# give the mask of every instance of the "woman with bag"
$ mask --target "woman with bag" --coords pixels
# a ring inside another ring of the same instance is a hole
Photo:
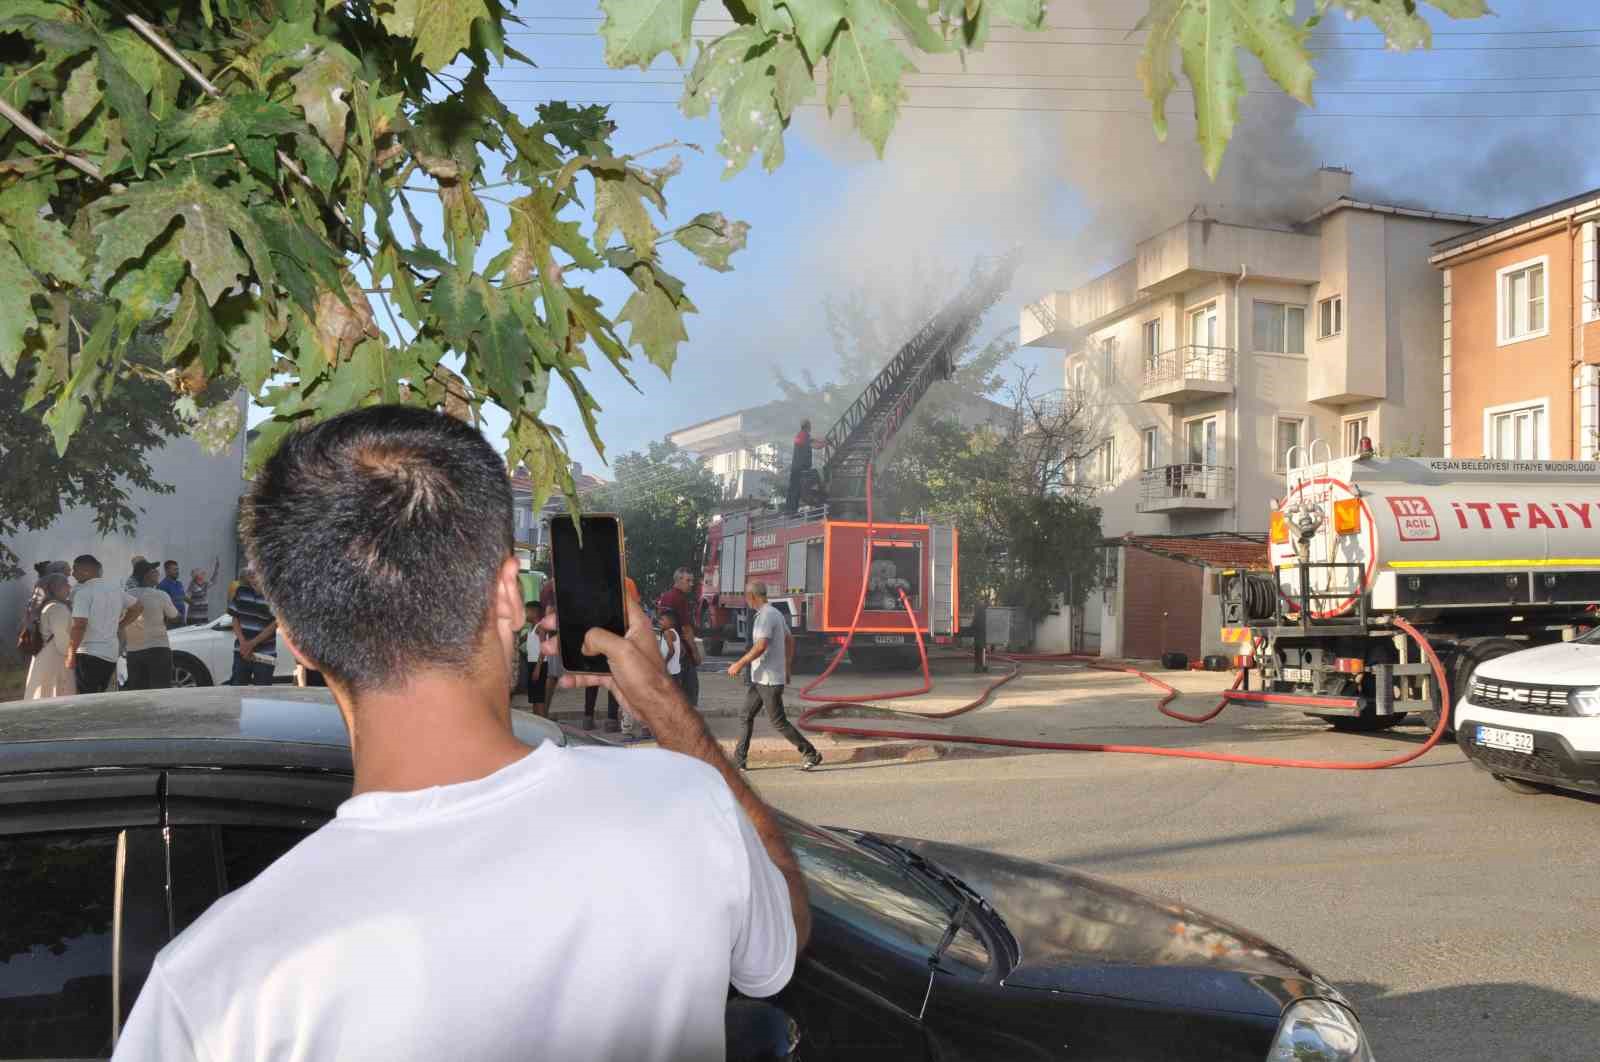
[[[54,571],[40,580],[39,588],[44,593],[44,603],[38,618],[38,628],[43,647],[31,660],[22,699],[31,700],[73,695],[77,692],[74,671],[65,665],[66,652],[70,639],[71,613],[69,604],[71,589],[68,576]]]

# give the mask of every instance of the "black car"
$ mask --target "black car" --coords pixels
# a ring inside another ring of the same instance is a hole
[[[1219,920],[1058,868],[943,844],[812,825],[783,819],[807,879],[814,911],[813,936],[790,985],[770,1002],[783,1014],[730,1002],[730,1056],[823,1059],[1216,1059],[1364,1062],[1371,1057],[1350,1006],[1332,986],[1282,950]],[[106,1058],[159,949],[219,897],[242,885],[330,816],[351,790],[352,770],[346,729],[326,690],[220,687],[93,695],[3,707],[0,722],[0,1059]],[[592,742],[595,738],[516,712],[516,733],[529,744]]]

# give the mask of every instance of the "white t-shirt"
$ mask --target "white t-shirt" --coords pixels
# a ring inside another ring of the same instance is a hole
[[[136,603],[136,599],[125,591],[120,584],[101,576],[78,585],[72,594],[72,618],[88,620],[78,652],[114,663],[119,657],[119,622],[124,612]]]
[[[768,602],[754,616],[751,636],[753,641],[768,639],[767,649],[751,665],[751,682],[760,685],[783,685],[787,682],[786,665],[787,639],[789,635],[787,622],[782,612]]]
[[[544,746],[485,779],[413,792],[360,794],[341,805],[336,819],[300,843],[245,887],[222,899],[161,952],[116,1047],[117,1060],[439,1060],[722,1060],[727,985],[758,998],[780,991],[792,975],[797,945],[786,883],[721,777],[700,760],[661,751]]]
[[[666,672],[670,675],[678,675],[681,670],[682,635],[674,631],[670,640],[666,631],[658,633],[658,645],[665,663]]]
[[[180,616],[170,596],[166,592],[154,587],[142,587],[132,595],[142,606],[141,616],[126,628],[126,650],[132,652],[147,649],[171,647],[167,633],[166,621],[176,619]]]

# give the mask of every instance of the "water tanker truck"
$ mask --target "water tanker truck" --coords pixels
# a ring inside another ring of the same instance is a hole
[[[1342,730],[1379,730],[1419,713],[1430,726],[1453,707],[1443,702],[1419,647],[1396,631],[1391,618],[1403,617],[1423,633],[1440,656],[1454,696],[1467,689],[1476,667],[1501,655],[1563,639],[1595,623],[1600,591],[1600,462],[1381,457],[1365,448],[1360,456],[1307,462],[1308,452],[1291,453],[1285,495],[1270,517],[1269,571],[1226,573],[1222,585],[1223,623],[1251,644],[1246,686],[1230,700],[1296,706]]]

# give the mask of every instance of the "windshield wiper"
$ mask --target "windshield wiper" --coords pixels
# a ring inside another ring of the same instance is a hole
[[[954,916],[957,922],[972,905],[976,906],[993,926],[997,927],[1015,949],[1015,939],[1004,919],[985,897],[955,875],[915,851],[875,836],[858,831],[850,831],[857,844],[887,855],[901,866],[942,886],[950,892],[957,901]],[[949,945],[948,940],[940,946],[938,954],[942,955]],[[959,926],[946,933],[952,939]]]
[[[952,914],[950,921],[936,948],[928,958],[929,978],[922,1006],[919,1012],[919,1021],[925,1016],[927,1005],[930,1000],[936,974],[943,956],[965,924],[966,915],[971,904],[971,896],[963,894],[956,909]]]

